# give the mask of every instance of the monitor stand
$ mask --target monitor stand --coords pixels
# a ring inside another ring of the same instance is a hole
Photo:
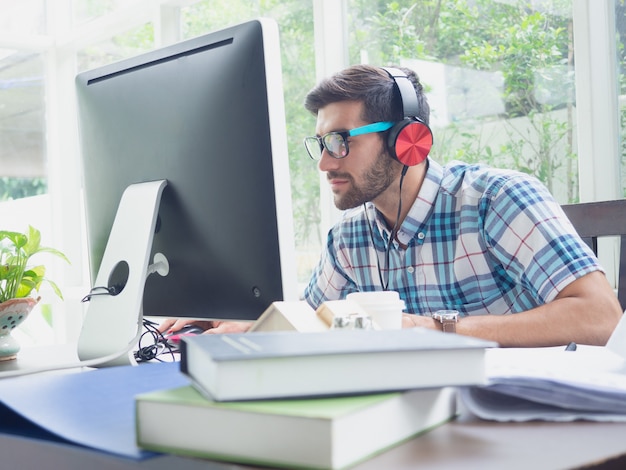
[[[166,258],[159,254],[155,255],[154,264],[149,264],[159,207],[163,190],[168,182],[164,180],[129,185],[122,195],[100,267],[91,291],[83,300],[89,302],[79,339],[77,353],[81,361],[94,362],[93,366],[106,366],[136,364],[133,353],[142,331],[143,314],[142,309],[144,287],[147,276],[153,272],[166,276],[169,269]]]

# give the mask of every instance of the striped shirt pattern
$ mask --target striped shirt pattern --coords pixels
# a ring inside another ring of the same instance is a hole
[[[325,301],[342,299],[351,292],[382,290],[387,282],[388,289],[397,291],[406,304],[406,313],[428,314],[441,309],[457,309],[461,316],[483,314],[504,314],[524,311],[553,300],[563,288],[579,277],[602,269],[593,253],[580,238],[554,198],[537,179],[518,172],[453,162],[444,167],[429,159],[427,173],[421,189],[398,233],[390,248],[388,263],[385,254],[390,231],[372,203],[344,212],[342,220],[329,231],[326,247],[305,291],[305,300],[315,308]]]

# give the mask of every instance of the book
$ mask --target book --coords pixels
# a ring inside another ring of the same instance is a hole
[[[213,335],[201,335],[184,338],[181,344],[181,371],[190,377],[193,384],[209,398],[217,401],[336,395],[406,390],[416,388],[484,384],[484,358],[486,348],[496,346],[493,342],[421,328],[393,330],[331,330],[324,332],[296,332],[282,331]]]
[[[453,388],[424,389],[392,393],[326,398],[232,402],[217,402],[207,399],[190,385],[140,395],[136,397],[137,445],[148,450],[248,464],[293,468],[337,469],[351,466],[402,442],[447,422],[455,416],[455,396]]]
[[[606,347],[578,345],[575,351],[566,351],[563,347],[491,350],[487,352],[486,361],[487,384],[481,386],[463,387],[459,393],[460,403],[471,413],[483,419],[505,422],[510,421],[520,422],[533,420],[560,421],[588,420],[593,421],[626,421],[626,359]]]

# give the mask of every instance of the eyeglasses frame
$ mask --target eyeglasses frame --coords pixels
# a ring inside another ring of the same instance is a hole
[[[319,161],[325,148],[330,156],[337,159],[341,159],[347,157],[349,154],[349,147],[347,138],[350,137],[373,133],[383,132],[390,129],[396,123],[389,121],[380,121],[346,131],[336,131],[330,132],[321,136],[315,136],[305,137],[304,141],[304,145],[310,158],[315,161]],[[342,137],[345,145],[346,151],[345,155],[335,155],[325,144],[325,139],[332,134],[336,134]],[[320,151],[320,156],[316,157],[312,155],[306,140],[315,139],[319,145]]]

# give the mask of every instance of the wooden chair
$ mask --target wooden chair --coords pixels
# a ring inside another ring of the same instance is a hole
[[[617,285],[617,295],[622,308],[626,308],[626,199],[616,200],[562,205],[563,209],[581,237],[591,248],[597,256],[598,252],[598,238],[606,236],[620,236],[620,255]]]

